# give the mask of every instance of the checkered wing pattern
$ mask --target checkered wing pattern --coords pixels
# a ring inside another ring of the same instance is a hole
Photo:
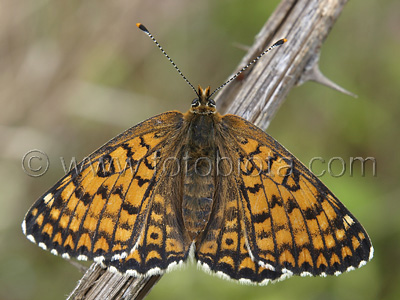
[[[211,222],[197,253],[198,260],[207,269],[217,272],[230,278],[246,282],[265,283],[295,275],[309,276],[338,274],[360,267],[372,258],[373,250],[369,237],[363,227],[335,196],[329,191],[327,187],[282,146],[268,135],[244,119],[228,114],[222,120],[220,144],[221,157],[226,157],[232,162],[236,162],[238,167],[233,180],[227,180],[225,184],[220,185],[221,190],[216,198],[222,203],[215,213],[215,218]],[[224,151],[227,145],[236,151]],[[228,172],[222,167],[222,173]]]
[[[171,179],[180,180],[163,174],[169,171],[162,167],[164,160],[160,155],[160,148],[167,150],[170,156],[175,155],[174,149],[168,148],[166,141],[179,135],[182,122],[182,114],[178,112],[168,112],[145,121],[121,134],[96,151],[63,178],[51,189],[35,202],[26,215],[22,227],[29,240],[36,243],[41,247],[65,258],[76,258],[82,260],[92,259],[117,271],[134,274],[156,273],[181,262],[187,257],[189,242],[183,240],[185,235],[179,221],[180,215],[175,204],[171,202],[172,197],[165,197],[171,194]],[[173,184],[179,187],[179,181]],[[129,263],[122,264],[123,260]]]

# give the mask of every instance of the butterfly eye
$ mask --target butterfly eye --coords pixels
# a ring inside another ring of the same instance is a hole
[[[193,100],[191,106],[194,107],[198,107],[200,104],[199,98],[198,100],[197,98]]]
[[[207,106],[212,107],[216,107],[216,104],[214,100],[213,99],[209,99],[207,105]]]

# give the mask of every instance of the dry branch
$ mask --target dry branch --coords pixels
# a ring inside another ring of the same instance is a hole
[[[231,113],[241,116],[254,123],[262,129],[266,129],[268,125],[289,92],[297,83],[315,79],[307,72],[307,77],[303,77],[306,69],[308,70],[317,67],[320,48],[343,8],[347,0],[283,0],[256,37],[253,45],[245,56],[234,73],[260,54],[266,48],[281,38],[287,38],[288,42],[266,56],[221,91],[215,99],[220,113]],[[87,271],[71,294],[68,299],[84,299],[88,300],[97,299],[142,299],[162,276],[156,276],[145,278],[126,277],[109,272],[93,264]]]

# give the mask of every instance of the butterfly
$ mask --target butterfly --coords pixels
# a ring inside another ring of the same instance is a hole
[[[196,93],[188,112],[169,111],[153,117],[127,130],[98,149],[71,171],[33,204],[22,223],[22,230],[29,240],[56,255],[81,260],[93,260],[111,271],[133,276],[149,276],[164,273],[184,263],[192,256],[204,270],[245,283],[261,284],[284,279],[293,275],[310,276],[336,275],[362,266],[373,257],[373,248],[367,233],[357,220],[321,181],[279,143],[255,125],[236,115],[218,113],[209,87],[195,89],[187,80],[143,24],[138,24],[139,28],[150,36]],[[286,40],[280,40],[273,47],[283,44]]]

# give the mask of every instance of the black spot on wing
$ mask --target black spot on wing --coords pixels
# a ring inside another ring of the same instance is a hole
[[[114,174],[115,174],[115,170],[114,159],[108,154],[105,155],[99,158],[98,165],[97,176],[102,177],[108,177]]]

